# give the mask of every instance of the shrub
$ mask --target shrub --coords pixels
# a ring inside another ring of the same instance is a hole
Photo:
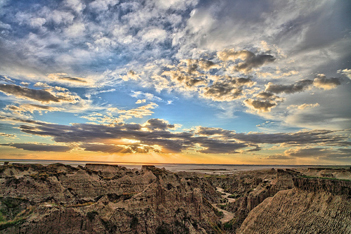
[[[98,213],[97,211],[91,211],[87,213],[87,216],[90,221],[94,220],[95,216],[99,214]]]

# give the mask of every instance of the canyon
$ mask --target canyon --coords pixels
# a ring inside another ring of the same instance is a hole
[[[4,163],[0,168],[0,233],[170,233],[351,233],[351,193],[350,168],[323,168],[273,169],[241,171],[231,174],[209,174],[189,172],[172,172],[150,165],[144,165],[138,170],[115,165],[99,164],[90,164],[75,167],[58,163],[45,166],[37,164]]]

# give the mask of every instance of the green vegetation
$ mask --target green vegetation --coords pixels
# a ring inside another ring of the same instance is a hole
[[[137,226],[139,222],[138,218],[135,216],[133,216],[131,221],[130,226],[132,229],[137,227]]]
[[[28,200],[26,200],[26,199],[18,197],[0,197],[0,199],[1,203],[7,207],[9,209],[15,208],[21,204],[22,203]]]
[[[216,205],[221,209],[225,209],[226,207],[226,205]]]
[[[39,180],[46,181],[49,176],[46,172],[42,172],[44,173],[39,173],[31,174],[30,176],[34,179]]]
[[[220,218],[224,217],[224,213],[223,212],[218,210],[219,209],[214,209],[216,216],[218,216]]]
[[[213,229],[213,233],[217,234],[221,234],[225,233],[218,224],[209,223],[212,229]]]
[[[29,215],[33,212],[33,207],[30,207],[26,209],[17,214],[17,215],[14,219],[6,221],[7,220],[1,221],[0,222],[0,230],[3,230],[9,227],[18,225],[24,223]],[[5,219],[4,218],[4,217],[1,218]],[[2,214],[0,215],[2,216]]]
[[[238,198],[242,196],[239,194],[232,194],[227,197],[229,198]]]
[[[223,227],[225,231],[226,230],[231,230],[232,229],[232,225],[231,221],[224,223]]]
[[[6,219],[3,215],[1,211],[0,212],[0,223],[6,221]]]
[[[96,215],[98,215],[98,212],[94,210],[95,211],[91,211],[87,213],[87,216],[90,221],[94,220]]]
[[[93,204],[95,204],[95,202],[85,202],[87,203],[77,204],[67,205],[66,207],[70,208],[79,207],[89,206]]]
[[[157,234],[168,234],[172,233],[171,228],[170,230],[169,224],[167,224],[163,222],[162,221],[162,225],[158,227],[157,226],[156,233]]]
[[[3,230],[9,227],[18,225],[23,223],[24,221],[25,223],[26,218],[22,217],[18,218],[17,218],[13,220],[2,222],[0,222],[0,230]]]

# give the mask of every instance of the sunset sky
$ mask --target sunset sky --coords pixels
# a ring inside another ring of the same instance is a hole
[[[351,1],[324,0],[308,1],[274,1],[220,0],[216,1],[174,0],[119,1],[115,0],[68,0],[63,1],[45,0],[0,0],[0,159],[31,159],[171,163],[260,164],[351,164]]]

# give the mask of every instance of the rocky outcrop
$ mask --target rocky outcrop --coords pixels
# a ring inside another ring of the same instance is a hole
[[[267,233],[337,233],[344,234],[351,233],[351,201],[344,195],[333,195],[322,191],[316,192],[311,192],[304,190],[295,188],[288,190],[280,191],[273,197],[269,197],[251,211],[241,226],[237,233],[244,234]]]
[[[0,233],[216,233],[219,229],[219,218],[210,202],[204,195],[204,189],[216,190],[205,180],[201,178],[186,178],[155,167],[145,167],[141,170],[131,170],[124,167],[109,165],[91,165],[75,168],[63,165],[36,166],[28,165],[10,165],[0,166],[0,221]],[[213,200],[219,195],[214,192]]]
[[[314,178],[309,178],[299,177],[297,178],[293,178],[294,186],[299,189],[311,192],[325,192],[330,193],[334,195],[346,195],[351,197],[351,181],[349,180],[326,179]]]

